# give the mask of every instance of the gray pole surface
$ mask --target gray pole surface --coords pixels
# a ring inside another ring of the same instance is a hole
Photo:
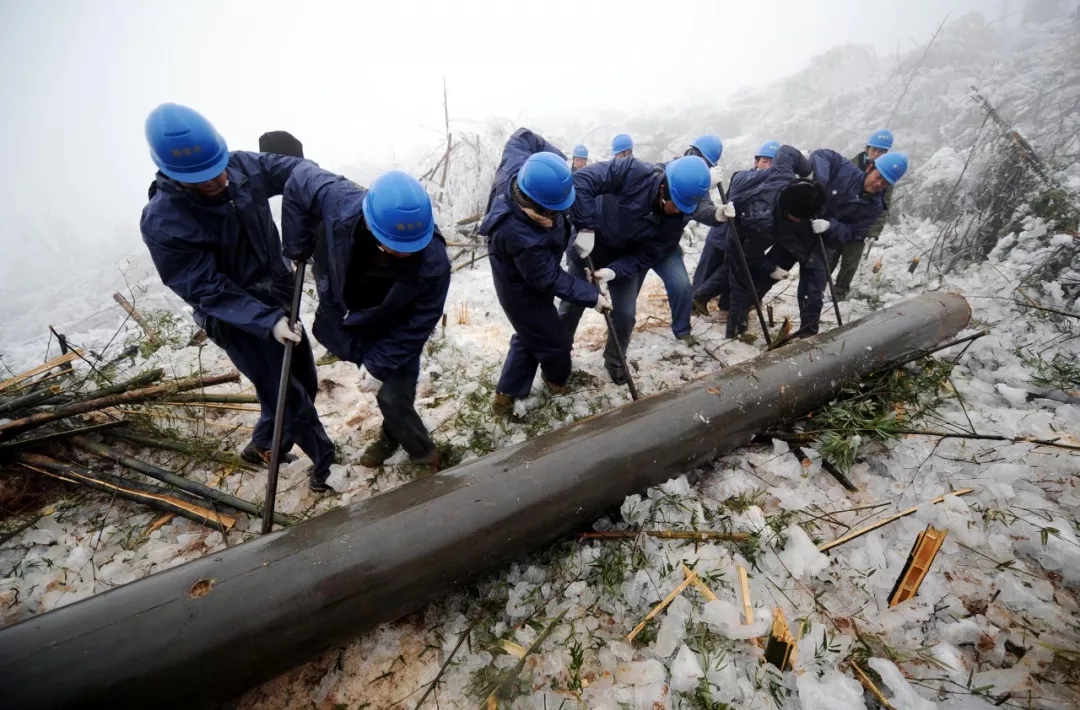
[[[970,307],[960,295],[935,291],[877,312],[861,320],[629,404],[324,515],[0,630],[0,708],[197,707],[229,698],[369,629],[417,610],[476,579],[585,526],[621,503],[626,496],[676,476],[748,441],[754,433],[826,403],[844,383],[901,362],[956,335],[970,321]]]

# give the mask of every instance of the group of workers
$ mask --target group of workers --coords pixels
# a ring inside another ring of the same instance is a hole
[[[725,200],[718,165],[724,148],[718,136],[702,135],[680,157],[657,165],[633,157],[633,139],[622,133],[612,140],[612,160],[589,164],[586,146],[575,146],[570,159],[542,137],[522,127],[506,143],[479,230],[486,239],[496,295],[514,331],[491,407],[502,416],[530,393],[537,372],[552,395],[568,393],[573,342],[579,320],[587,307],[610,316],[604,366],[615,384],[627,383],[625,351],[634,330],[637,296],[650,269],[662,279],[668,295],[674,336],[692,344],[691,313],[706,313],[713,298],[728,312],[727,336],[745,332],[750,306],[799,262],[800,336],[817,332],[826,275],[840,260],[839,298],[848,290],[866,239],[880,230],[890,188],[906,172],[907,157],[891,152],[892,133],[876,131],[861,154],[850,162],[831,150],[816,150],[807,157],[791,146],[766,143],[755,158],[754,169],[733,174]],[[293,347],[279,460],[291,462],[294,443],[311,459],[310,490],[324,493],[336,451],[315,410],[318,381],[310,340],[290,311],[297,270],[312,260],[319,302],[312,334],[333,355],[364,368],[375,384],[383,420],[380,436],[361,453],[360,465],[378,467],[402,448],[421,470],[439,471],[440,454],[414,406],[422,349],[443,316],[451,272],[444,239],[435,222],[430,198],[418,180],[400,170],[384,173],[366,189],[303,158],[302,146],[233,152],[206,117],[185,106],[164,103],[147,116],[146,136],[157,171],[141,221],[142,235],[163,283],[193,308],[194,319],[256,388],[262,412],[242,456],[250,462],[269,464],[285,344]],[[712,227],[691,283],[679,241],[690,220]],[[269,197],[282,195],[281,236],[270,213]]]

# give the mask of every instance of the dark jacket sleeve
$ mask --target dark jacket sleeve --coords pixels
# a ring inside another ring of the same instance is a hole
[[[285,187],[295,168],[302,164],[316,165],[310,160],[268,153],[245,152],[240,153],[248,163],[254,163],[255,167],[261,174],[267,187],[268,197],[282,195]],[[251,165],[247,169],[252,170]]]
[[[839,172],[844,164],[849,164],[848,160],[835,151],[828,149],[819,149],[812,152],[810,157],[810,161],[814,176],[818,181],[824,185],[828,185],[831,180],[839,176]]]
[[[540,245],[527,245],[523,241],[511,238],[508,245],[510,254],[521,275],[529,286],[543,293],[555,295],[562,300],[586,307],[595,307],[599,294],[599,289],[594,285],[572,276],[562,269],[559,258],[548,249]]]
[[[250,295],[219,271],[215,258],[209,250],[199,248],[186,242],[182,235],[148,234],[144,230],[144,238],[162,282],[186,302],[207,315],[259,337],[271,339],[273,327],[285,314],[283,309],[267,305]]]
[[[346,178],[322,169],[310,161],[305,161],[294,170],[284,186],[282,209],[282,245],[285,258],[295,261],[308,260],[312,255],[316,246],[318,224],[328,216],[338,217],[338,199],[344,191],[358,191],[358,187]]]
[[[518,159],[522,162],[530,156],[540,152],[548,152],[555,153],[565,160],[566,156],[556,147],[548,142],[541,136],[526,128],[519,128],[511,137],[504,148],[503,156],[501,164],[505,164],[512,160]]]
[[[576,196],[570,214],[574,226],[579,230],[594,230],[598,227],[597,196],[617,193],[623,189],[626,179],[633,167],[634,158],[622,158],[587,166],[574,173],[573,178]]]
[[[378,340],[364,358],[364,365],[373,376],[381,381],[386,381],[394,371],[422,353],[425,344],[438,324],[442,317],[450,283],[450,273],[448,269],[436,277],[428,280],[428,289],[414,304],[413,310],[404,322],[391,330],[387,336]]]

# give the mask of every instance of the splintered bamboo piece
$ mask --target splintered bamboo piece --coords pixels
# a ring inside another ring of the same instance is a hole
[[[177,392],[220,384],[235,382],[239,380],[239,374],[234,372],[229,374],[205,377],[194,377],[98,398],[79,403],[59,406],[52,410],[0,425],[0,438],[4,438],[47,423],[118,405],[138,403],[160,398]]]
[[[850,666],[864,687],[872,693],[885,710],[896,710],[895,706],[889,702],[865,672],[855,662],[851,662]]]
[[[91,476],[83,467],[72,464],[66,464],[38,454],[26,453],[18,455],[18,462],[26,468],[63,481],[92,488],[128,500],[178,514],[195,522],[226,532],[232,529],[238,521],[235,517],[199,506],[174,496],[149,491],[139,487],[122,485]]]
[[[741,598],[743,603],[744,617],[744,623],[751,626],[754,622],[754,614],[748,582],[748,577],[746,569],[741,565],[736,565],[740,586]]]
[[[872,273],[879,273],[883,265],[883,261],[882,258],[878,258],[874,264],[872,269]]]
[[[948,534],[948,530],[939,530],[928,524],[927,529],[919,533],[903,569],[889,597],[889,608],[893,608],[916,595],[921,584]]]
[[[694,585],[709,601],[716,601],[719,599],[715,594],[701,578],[694,573]],[[693,574],[692,569],[691,571],[684,562],[682,566],[685,575],[689,577]]]
[[[8,388],[35,376],[46,372],[54,368],[71,362],[81,357],[84,351],[81,349],[76,349],[8,379],[0,382],[0,392]]]
[[[913,514],[918,511],[919,505],[878,521],[868,526],[844,535],[837,539],[819,546],[819,551],[823,552],[848,542],[894,521]],[[946,495],[962,496],[974,492],[974,488],[965,488],[949,492],[930,501],[934,504],[942,503]]]
[[[745,541],[750,539],[750,534],[737,532],[730,533],[715,531],[689,531],[640,530],[636,531],[610,531],[586,532],[578,534],[580,539],[626,539],[635,538],[643,534],[652,537],[667,539],[681,539],[705,541],[710,540]]]
[[[675,588],[667,597],[653,608],[649,613],[630,633],[627,637],[627,642],[632,642],[635,637],[643,630],[649,621],[662,611],[697,578],[697,573],[688,570],[688,574],[682,583]]]
[[[194,392],[192,393],[183,393],[171,395],[167,398],[166,403],[189,403],[193,402],[202,403],[227,404],[260,404],[256,395],[248,394],[223,394],[200,392]]]
[[[189,401],[185,402],[169,401],[161,401],[160,405],[180,407],[196,407],[208,409],[215,409],[235,411],[257,412],[261,412],[261,407],[248,404],[238,404]]]
[[[908,267],[908,273],[914,273],[919,264],[921,260],[921,256],[915,255],[912,259]]]
[[[782,671],[792,670],[796,654],[796,639],[791,633],[781,608],[776,608],[771,630],[764,654],[765,660]]]
[[[122,421],[111,421],[78,428],[59,431],[36,437],[0,444],[0,453],[17,450],[31,448],[81,434],[100,432],[127,425]]]
[[[524,667],[527,657],[536,651],[551,634],[565,616],[569,609],[567,608],[560,612],[547,626],[525,651],[516,664],[508,673],[502,675],[494,688],[481,707],[496,707],[497,696],[512,680],[518,677]]]
[[[525,656],[527,649],[520,645],[508,640],[503,640],[501,644],[503,648],[508,654],[520,659]]]
[[[143,447],[156,448],[187,454],[194,457],[204,457],[214,462],[241,469],[255,471],[259,467],[244,460],[238,456],[220,451],[207,451],[189,442],[158,438],[126,430],[111,431],[105,432],[106,437],[123,440]]]

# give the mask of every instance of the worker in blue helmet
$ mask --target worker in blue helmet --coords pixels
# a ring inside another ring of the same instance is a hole
[[[612,318],[619,343],[628,348],[635,322],[637,297],[646,272],[657,265],[678,243],[685,225],[705,199],[711,186],[709,169],[704,160],[695,156],[686,156],[660,166],[629,157],[593,164],[574,173],[575,200],[570,214],[577,231],[571,248],[567,250],[570,274],[577,278],[590,278],[609,288],[613,307]],[[625,384],[628,378],[610,333],[604,352],[605,367],[614,383]],[[572,339],[586,306],[564,301],[560,304],[559,312]],[[596,274],[586,275],[586,257],[591,257]]]
[[[298,165],[314,165],[297,157],[228,150],[225,140],[201,114],[187,107],[169,103],[156,107],[146,119],[145,134],[158,171],[140,222],[142,237],[163,283],[193,308],[194,319],[254,385],[262,412],[242,457],[249,462],[269,463],[285,342],[294,342],[289,395],[286,400],[282,462],[296,460],[289,452],[295,442],[313,462],[308,484],[313,492],[325,492],[335,449],[324,429],[314,405],[318,382],[310,341],[299,325],[290,330],[288,314],[295,276],[282,255],[278,230],[271,216],[268,198],[283,193]]]
[[[892,198],[893,189],[891,185],[885,189],[883,196],[885,211],[867,231],[865,240],[854,241],[842,244],[834,255],[830,268],[834,271],[839,267],[834,284],[837,299],[842,301],[846,299],[850,291],[851,285],[860,265],[867,242],[879,237],[885,225]],[[870,135],[863,151],[850,160],[861,170],[866,172],[873,167],[875,161],[886,154],[891,150],[894,140],[892,132],[887,129],[879,129]]]
[[[725,224],[711,227],[707,235],[699,261],[694,273],[693,288],[693,313],[704,316],[709,314],[709,302],[714,298],[718,299],[717,304],[722,316],[726,317],[729,307],[729,295],[728,270],[725,266],[727,237],[729,230]],[[771,168],[781,146],[778,141],[768,141],[760,147],[754,157],[754,169],[759,171]],[[774,278],[782,278],[786,271],[774,270]]]
[[[581,144],[575,146],[572,152],[571,172],[575,172],[588,164],[589,151],[585,145]]]
[[[754,168],[757,170],[764,170],[770,168],[781,146],[778,141],[773,140],[765,142],[758,150],[754,157]]]
[[[564,155],[540,135],[521,127],[507,141],[497,170],[488,209],[478,231],[486,237],[496,295],[514,331],[493,400],[492,411],[501,416],[513,413],[514,401],[528,397],[538,370],[549,393],[556,395],[567,394],[571,368],[572,340],[561,321],[553,299],[606,313],[612,307],[609,298],[580,274],[572,275],[561,269],[561,259],[570,239],[570,226],[563,214],[575,200],[574,181]]]
[[[626,133],[622,133],[615,136],[612,141],[611,152],[614,158],[623,158],[632,156],[634,146],[632,138]]]
[[[295,260],[310,259],[316,247],[316,227],[321,221],[326,253],[326,275],[317,282],[319,304],[312,333],[332,354],[367,370],[362,386],[374,391],[383,420],[378,438],[363,450],[359,463],[368,468],[377,468],[402,448],[422,474],[440,470],[440,453],[414,407],[423,347],[441,319],[450,282],[450,267],[444,240],[435,223],[430,198],[418,180],[401,171],[390,171],[376,178],[368,189],[310,163],[298,167],[283,194],[282,226],[285,257]]]
[[[677,241],[652,269],[663,282],[671,311],[671,328],[675,338],[689,345],[694,345],[698,342],[692,334],[691,317],[693,310],[694,288],[685,265],[684,252]],[[722,155],[723,145],[716,135],[706,134],[696,138],[684,152],[684,156],[695,156],[704,160],[710,169],[710,184],[719,184],[722,171],[717,165]],[[716,228],[722,223],[717,220],[717,208],[722,206],[715,204],[710,196],[702,199],[694,213],[685,217],[685,224],[694,221]],[[706,268],[712,268],[712,263],[705,263]],[[698,270],[702,266],[699,260]],[[707,260],[709,255],[703,255]]]
[[[819,186],[815,188],[806,178],[810,172],[810,163],[797,148],[785,145],[779,149],[769,169],[740,171],[732,175],[728,198],[735,208],[736,217],[723,225],[729,306],[726,328],[727,338],[738,337],[748,330],[749,314],[756,296],[763,297],[775,281],[772,277],[774,266],[767,254],[792,237],[802,237],[801,242],[814,237],[809,229],[809,219],[819,213],[825,200]],[[746,264],[739,256],[739,245]]]
[[[862,170],[837,152],[827,149],[813,151],[810,158],[815,178],[825,186],[828,201],[823,215],[812,221],[813,232],[821,236],[831,263],[835,263],[836,253],[846,244],[865,241],[869,231],[885,212],[884,192],[907,172],[908,162],[905,154],[892,152],[880,155],[868,170]],[[818,332],[820,315],[829,264],[821,264],[818,254],[808,256],[789,249],[799,260],[800,266],[799,302],[800,306],[800,335],[811,335]]]

